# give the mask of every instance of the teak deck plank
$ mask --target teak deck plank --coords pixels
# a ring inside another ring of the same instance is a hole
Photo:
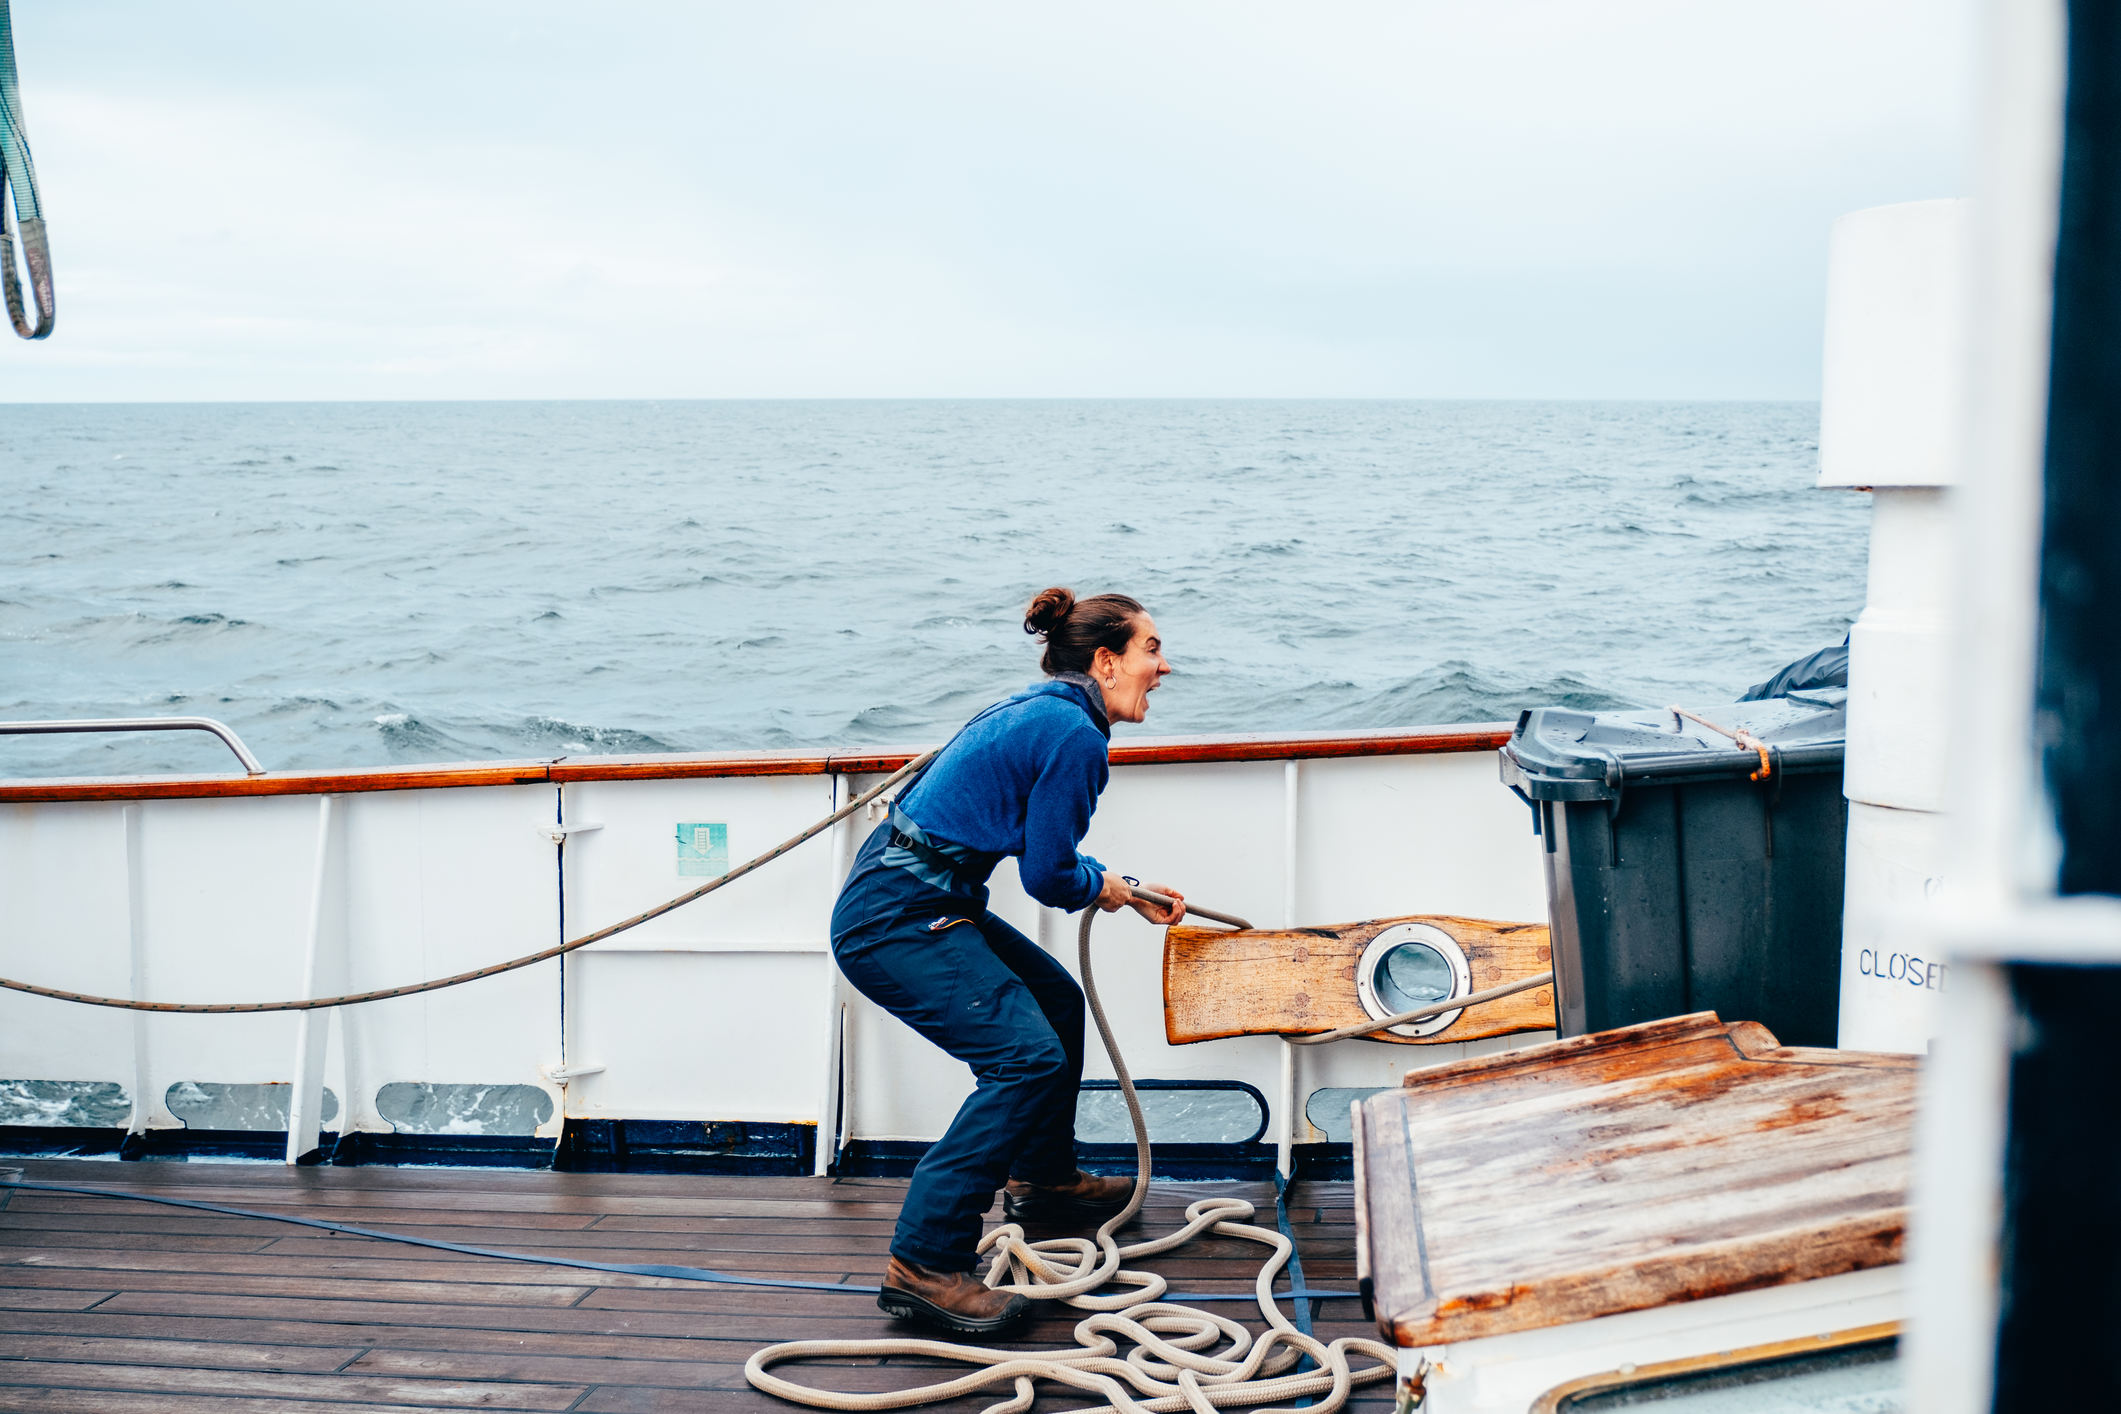
[[[432,1302],[465,1305],[499,1305],[574,1306],[593,1289],[582,1285],[549,1286],[419,1281],[367,1281],[343,1278],[312,1279],[182,1271],[134,1271],[122,1278],[128,1292],[197,1292],[204,1286],[219,1294],[308,1297],[386,1302]],[[32,1299],[38,1289],[50,1290],[53,1296],[79,1297],[85,1305],[114,1296],[108,1273],[58,1268],[11,1267],[0,1271],[0,1306],[21,1309],[77,1309],[39,1304]]]
[[[293,1374],[164,1366],[90,1365],[40,1360],[0,1360],[0,1404],[8,1400],[11,1388],[127,1390],[274,1399],[352,1399],[441,1409],[492,1408],[563,1411],[573,1407],[589,1387],[517,1382],[500,1389],[431,1380],[368,1377],[343,1373]]]
[[[25,1414],[225,1414],[233,1407],[225,1394],[191,1395],[168,1392],[138,1392],[109,1389],[22,1389],[7,1391],[7,1409]],[[330,1401],[275,1399],[250,1407],[278,1414],[435,1414],[436,1406]],[[523,1407],[494,1403],[478,1407],[504,1414]]]
[[[15,1368],[15,1362],[35,1360],[83,1363],[171,1365],[180,1358],[186,1367],[196,1370],[249,1370],[285,1373],[333,1372],[364,1352],[361,1346],[342,1347],[269,1345],[172,1341],[93,1336],[41,1334],[0,1334],[0,1376]]]
[[[1363,1101],[1358,1132],[1368,1266],[1380,1328],[1402,1347],[1437,1345],[1852,1271],[1901,1260],[1917,1058],[1782,1047],[1763,1028],[1702,1013],[1409,1073],[1405,1087]]]
[[[466,1408],[532,1411],[764,1411],[784,1409],[743,1382],[742,1364],[759,1345],[800,1337],[908,1334],[862,1294],[719,1286],[481,1259],[156,1204],[23,1190],[0,1190],[0,1408],[107,1414],[184,1414],[237,1407],[338,1414]],[[510,1250],[610,1261],[660,1262],[863,1285],[876,1280],[904,1180],[650,1176],[376,1168],[291,1170],[274,1165],[10,1160],[28,1179],[214,1202]],[[1307,1185],[1292,1217],[1311,1284],[1343,1280],[1352,1238],[1346,1185]],[[1265,1246],[1213,1236],[1146,1264],[1185,1291],[1247,1292]],[[893,1390],[941,1377],[933,1361],[817,1361],[810,1376],[847,1391]],[[1157,1183],[1137,1236],[1180,1224],[1186,1204],[1209,1194],[1246,1196],[1272,1226],[1271,1184]],[[1080,1311],[1053,1307],[1009,1343],[1068,1348]],[[1329,1337],[1362,1329],[1352,1301],[1321,1305],[1318,1329]],[[1040,1410],[1075,1409],[1096,1401],[1050,1389]],[[939,1414],[971,1414],[994,1401],[990,1394],[935,1407]],[[1390,1394],[1371,1389],[1350,1407],[1382,1414]]]
[[[103,1288],[107,1283],[95,1282],[85,1289],[50,1290],[0,1287],[0,1310],[31,1311],[82,1311],[116,1294]]]

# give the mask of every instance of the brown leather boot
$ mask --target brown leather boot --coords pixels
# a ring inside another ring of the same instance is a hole
[[[880,1308],[894,1317],[920,1321],[958,1334],[979,1335],[998,1333],[1020,1322],[1029,1310],[1030,1300],[1020,1294],[1006,1293],[989,1288],[972,1272],[941,1270],[890,1257],[878,1301]]]
[[[1094,1176],[1078,1170],[1070,1180],[1058,1185],[1042,1185],[1011,1178],[1004,1188],[1003,1211],[1008,1218],[1019,1221],[1101,1221],[1122,1210],[1133,1196],[1134,1176]]]

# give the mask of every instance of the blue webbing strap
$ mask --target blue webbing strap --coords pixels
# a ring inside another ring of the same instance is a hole
[[[42,215],[33,165],[24,132],[8,0],[0,0],[0,169],[13,187],[16,216],[22,220],[36,219]]]
[[[1300,1293],[1294,1298],[1294,1323],[1305,1336],[1312,1336],[1312,1300],[1317,1298],[1304,1289],[1304,1280],[1299,1249],[1287,1214],[1286,1203],[1289,1181],[1277,1170],[1274,1178],[1276,1191],[1275,1208],[1276,1224],[1281,1235],[1290,1241],[1290,1257],[1287,1267],[1293,1287]],[[1302,1373],[1313,1367],[1314,1363],[1309,1355],[1304,1354],[1291,1373]],[[1295,1408],[1309,1408],[1314,1401],[1307,1395],[1295,1401]]]
[[[0,289],[16,332],[24,338],[44,338],[53,326],[54,305],[47,235],[36,178],[24,128],[12,36],[9,0],[0,0]],[[23,261],[28,270],[37,317],[33,324],[27,317],[16,261],[16,234],[6,216],[7,199],[11,194]]]
[[[324,1220],[249,1210],[208,1202],[130,1191],[33,1181],[0,1179],[0,1188],[62,1193],[151,1203],[249,1219],[287,1223],[308,1228],[494,1260],[518,1262],[617,1274],[664,1278],[728,1285],[875,1295],[881,1290],[876,1286],[734,1275],[700,1267],[657,1264],[604,1263],[581,1259],[531,1255],[357,1227]],[[1253,1301],[1254,1292],[1223,1294],[1168,1294],[1164,1300],[1191,1302]],[[1299,1289],[1275,1295],[1304,1302],[1328,1299],[1356,1299],[1357,1293]]]

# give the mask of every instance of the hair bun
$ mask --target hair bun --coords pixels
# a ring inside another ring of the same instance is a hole
[[[1050,587],[1041,591],[1031,602],[1025,614],[1024,627],[1026,633],[1044,637],[1066,620],[1075,605],[1075,595],[1066,587]]]

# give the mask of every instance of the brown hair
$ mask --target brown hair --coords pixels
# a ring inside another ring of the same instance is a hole
[[[1040,666],[1049,676],[1069,671],[1088,674],[1098,647],[1108,648],[1116,654],[1124,653],[1135,632],[1134,620],[1145,612],[1141,604],[1129,596],[1109,593],[1078,601],[1070,589],[1052,586],[1037,594],[1025,612],[1024,629],[1046,643]]]

